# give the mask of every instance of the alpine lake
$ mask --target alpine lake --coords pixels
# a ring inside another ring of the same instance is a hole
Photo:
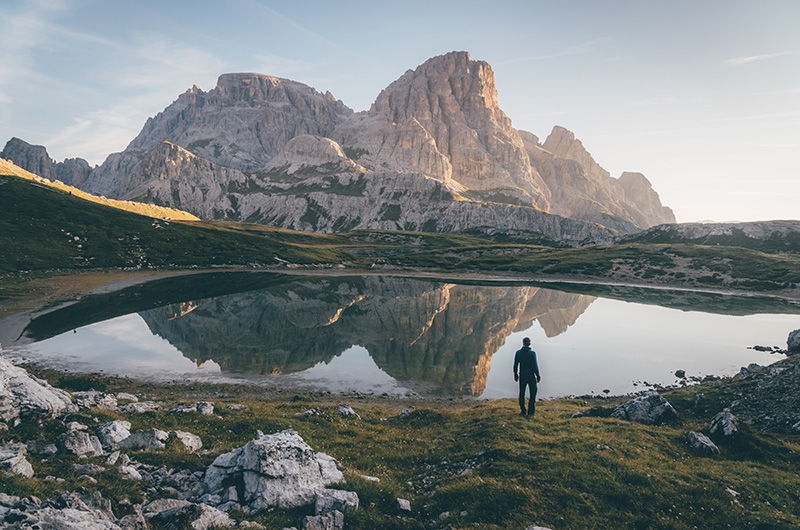
[[[488,399],[515,397],[518,390],[512,375],[513,356],[525,336],[531,338],[542,376],[538,397],[544,399],[569,396],[630,394],[653,387],[688,384],[708,376],[732,376],[751,363],[768,365],[785,357],[768,349],[785,347],[787,333],[800,327],[800,304],[776,298],[628,287],[522,282],[460,282],[392,276],[304,276],[257,272],[215,272],[171,276],[109,292],[89,295],[26,321],[24,325],[0,322],[3,355],[70,372],[109,374],[162,382],[200,381],[250,384],[317,391]]]

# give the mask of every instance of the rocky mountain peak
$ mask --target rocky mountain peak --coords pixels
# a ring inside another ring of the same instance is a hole
[[[546,186],[537,173],[532,170],[522,140],[508,118],[498,105],[493,72],[487,62],[473,60],[467,52],[453,52],[428,60],[417,68],[408,71],[382,91],[366,115],[357,116],[337,129],[335,139],[345,147],[365,153],[356,161],[367,167],[401,171],[418,171],[446,182],[454,181],[468,189],[475,190],[477,199],[505,202],[548,209],[549,195]]]
[[[610,178],[610,174],[597,163],[583,145],[581,141],[577,139],[572,131],[560,126],[554,126],[551,133],[544,142],[543,148],[558,157],[576,161],[581,165],[589,176],[596,179],[605,179]]]

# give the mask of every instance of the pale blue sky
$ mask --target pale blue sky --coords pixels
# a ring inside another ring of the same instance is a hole
[[[366,110],[384,86],[431,57],[460,49],[493,66],[501,106],[516,127],[545,138],[555,124],[572,130],[598,162],[616,177],[623,171],[642,171],[681,221],[800,218],[800,3],[796,1],[501,1],[302,1],[228,0],[224,1],[0,0],[3,24],[0,34],[0,146],[13,136],[45,146],[56,160],[79,156],[99,165],[109,153],[124,149],[150,117],[158,113],[194,84],[212,90],[219,74],[238,71],[257,72],[296,80],[332,94],[355,110]]]

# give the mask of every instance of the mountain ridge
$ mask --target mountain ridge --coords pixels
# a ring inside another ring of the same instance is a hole
[[[368,111],[355,113],[342,102],[301,83],[263,74],[239,73],[220,75],[215,89],[205,92],[195,85],[148,122],[123,152],[110,155],[103,164],[87,172],[77,161],[62,169],[66,180],[87,191],[117,198],[144,200],[189,211],[202,217],[268,223],[299,230],[329,232],[361,228],[412,230],[501,232],[507,230],[543,235],[572,245],[605,240],[676,220],[644,176],[615,179],[597,164],[573,133],[557,126],[543,145],[530,133],[516,130],[498,104],[493,72],[487,62],[473,60],[468,52],[453,52],[431,59],[404,74],[382,91]],[[47,152],[27,150],[17,142],[0,155],[33,167],[47,166]],[[174,145],[205,162],[163,147],[162,141]]]

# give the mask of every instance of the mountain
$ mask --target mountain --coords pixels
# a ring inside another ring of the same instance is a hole
[[[356,113],[334,97],[297,82],[259,74],[224,74],[209,93],[193,86],[157,116],[149,119],[140,133],[123,152],[111,155],[87,176],[70,177],[85,190],[110,197],[140,200],[183,209],[202,217],[257,222],[306,231],[334,232],[360,228],[508,234],[521,238],[543,237],[569,244],[602,241],[676,219],[642,174],[626,174],[615,180],[601,168],[571,132],[557,126],[542,146],[533,134],[514,129],[510,119],[499,107],[493,71],[487,62],[473,60],[467,52],[454,52],[431,59],[407,72],[381,92],[368,111]],[[9,158],[32,167],[54,166],[43,150],[11,146]]]
[[[800,253],[800,221],[786,220],[776,220],[741,223],[686,223],[656,226],[637,234],[619,238],[620,243],[690,244],[713,246],[730,246],[741,247],[768,253]]]

